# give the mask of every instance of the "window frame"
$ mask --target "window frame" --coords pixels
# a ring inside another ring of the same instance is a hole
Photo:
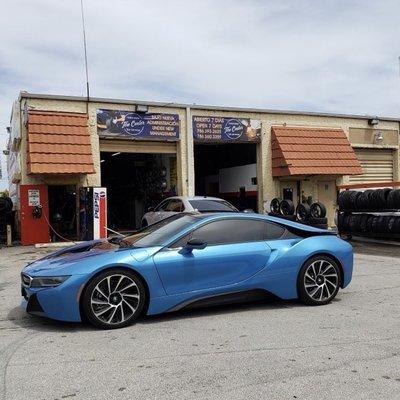
[[[179,203],[180,205],[180,209],[179,211],[166,209],[166,210],[163,211],[170,212],[183,212],[184,208],[184,206],[182,200],[177,198],[172,198],[174,199],[170,199],[168,203],[168,207],[173,203]]]
[[[161,208],[165,203],[165,208],[168,205],[171,200],[172,199],[165,199],[159,203],[154,210],[156,212],[166,212],[166,210],[165,209],[161,209]]]
[[[265,242],[277,240],[281,240],[285,235],[287,228],[275,222],[269,221],[262,218],[247,218],[241,217],[243,218],[237,218],[227,217],[225,218],[221,218],[206,222],[196,227],[189,232],[186,233],[181,236],[165,246],[165,248],[172,250],[180,249],[184,246],[177,247],[173,247],[173,245],[181,240],[187,236],[189,241],[192,237],[190,236],[197,230],[209,224],[222,221],[233,220],[233,221],[238,220],[242,220],[259,221],[263,222],[268,225],[269,224],[277,225],[283,229],[283,231],[280,237],[272,239],[256,240],[237,242],[231,242],[215,244],[207,244],[207,248],[209,246],[215,246],[228,245],[238,243],[248,243],[261,242],[259,241]]]

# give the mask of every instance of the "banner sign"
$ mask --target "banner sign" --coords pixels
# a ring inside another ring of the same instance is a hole
[[[179,115],[175,114],[153,113],[138,113],[131,111],[97,109],[97,129],[99,136],[122,136],[146,140],[179,140]]]
[[[193,117],[193,136],[195,141],[210,142],[259,142],[261,134],[261,121],[252,119],[234,118],[226,117],[194,116]]]

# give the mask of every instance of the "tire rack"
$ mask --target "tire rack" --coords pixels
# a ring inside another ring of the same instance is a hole
[[[341,190],[361,189],[396,188],[400,188],[400,181],[384,181],[386,182],[381,182],[337,185],[338,191],[337,195],[339,196]],[[358,236],[373,238],[385,238],[400,239],[400,233],[394,233],[390,232],[384,233],[373,233],[357,231],[349,232],[340,230],[339,222],[338,225],[338,234],[341,236],[346,236],[350,239],[353,235]],[[373,213],[383,215],[381,214],[389,213],[400,212],[400,208],[390,209],[362,209],[364,210],[351,209],[341,210],[338,206],[338,221],[341,214],[366,214]],[[336,204],[339,204],[338,200]],[[400,214],[398,217],[400,218]]]

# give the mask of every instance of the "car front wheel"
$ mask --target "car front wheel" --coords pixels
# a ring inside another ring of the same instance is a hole
[[[113,329],[127,326],[134,322],[140,315],[144,306],[146,293],[142,282],[135,274],[123,269],[112,269],[104,272],[95,277],[88,285],[85,290],[83,296],[82,308],[85,315],[90,323],[97,327],[105,329]]]
[[[311,305],[321,305],[326,304],[333,300],[337,294],[340,286],[340,270],[338,265],[332,258],[320,255],[312,258],[305,263],[299,272],[298,281],[298,292],[300,300],[306,304]]]

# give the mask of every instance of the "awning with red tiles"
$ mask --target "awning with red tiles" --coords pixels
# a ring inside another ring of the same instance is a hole
[[[59,112],[49,111],[29,110],[28,115],[28,157],[27,161],[28,173],[37,174],[80,174],[95,173],[94,168],[91,145],[90,136],[88,129],[87,114],[81,113]]]
[[[272,129],[272,175],[275,177],[297,175],[349,175],[362,174],[362,169],[354,151],[349,142],[344,131],[339,129],[300,127],[274,126]]]

